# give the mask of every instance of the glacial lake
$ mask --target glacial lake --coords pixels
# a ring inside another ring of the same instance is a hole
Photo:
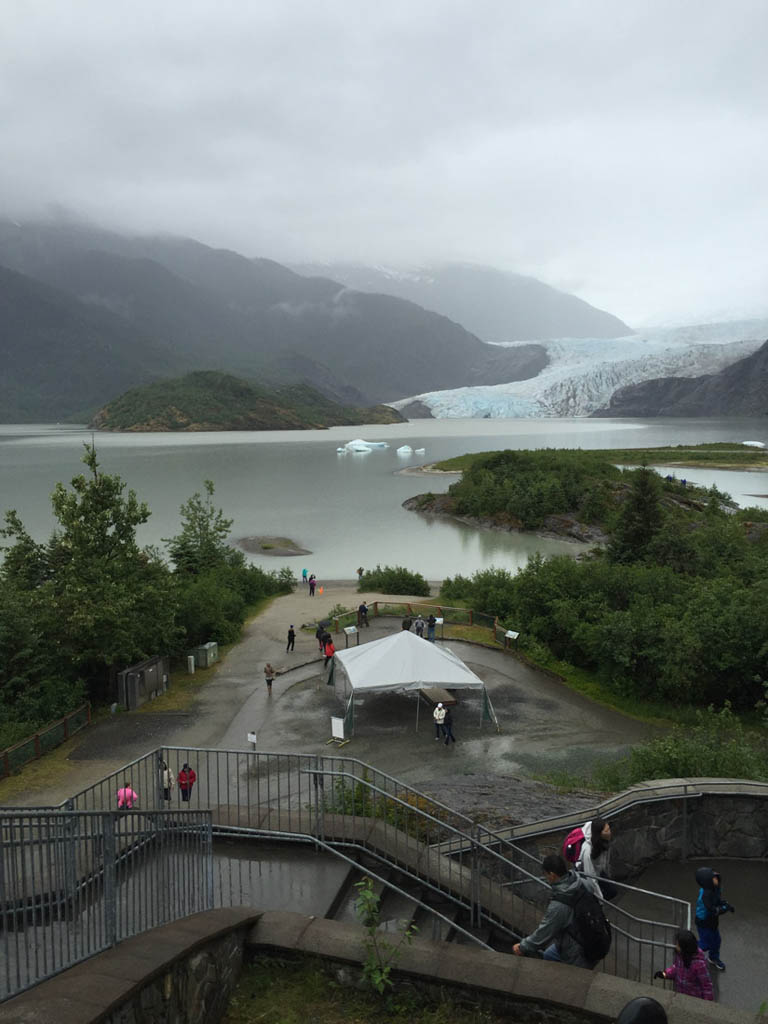
[[[153,511],[149,522],[139,531],[140,542],[158,544],[179,530],[179,506],[208,479],[215,481],[215,501],[234,522],[232,538],[260,535],[286,536],[313,553],[292,558],[248,557],[270,570],[289,563],[298,575],[305,566],[322,579],[352,579],[358,565],[402,564],[433,580],[494,565],[512,570],[524,565],[533,552],[577,554],[581,545],[520,534],[478,530],[459,524],[429,520],[401,508],[402,501],[416,493],[446,491],[454,476],[404,474],[400,471],[468,452],[508,448],[610,448],[752,440],[768,443],[768,419],[683,420],[501,419],[416,420],[406,424],[334,428],[324,431],[122,434],[95,434],[100,463],[105,472],[118,474]],[[92,437],[88,429],[55,425],[0,425],[0,511],[15,507],[33,538],[46,540],[53,526],[49,495],[58,481],[67,482],[82,470],[82,445]],[[678,469],[676,475],[705,486],[715,484],[743,505],[768,505],[768,473]],[[363,454],[337,454],[337,447],[356,437],[389,443],[390,448]],[[399,456],[395,449],[403,445],[427,449],[423,455]]]

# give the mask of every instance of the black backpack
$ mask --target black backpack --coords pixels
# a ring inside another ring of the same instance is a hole
[[[581,948],[586,959],[593,965],[604,959],[611,947],[612,937],[612,929],[603,912],[600,901],[591,890],[582,885],[575,894],[555,894],[553,898],[573,908],[573,921],[568,930]]]

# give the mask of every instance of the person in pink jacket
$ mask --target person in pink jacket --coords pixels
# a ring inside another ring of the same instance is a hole
[[[129,783],[127,783],[117,791],[118,809],[133,809],[134,805],[138,800],[138,796]]]
[[[673,965],[656,973],[655,977],[672,980],[675,993],[687,995],[709,1001],[714,1001],[713,988],[705,956],[699,946],[695,935],[686,929],[677,934],[676,953]]]

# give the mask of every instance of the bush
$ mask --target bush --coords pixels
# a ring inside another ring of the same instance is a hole
[[[374,570],[366,570],[361,579],[358,588],[360,592],[373,590],[387,594],[399,594],[419,596],[430,596],[430,588],[428,583],[421,574],[412,572],[400,566],[393,567],[387,566],[382,568],[378,563]]]
[[[668,734],[633,748],[628,758],[618,762],[600,763],[594,769],[595,780],[601,788],[616,791],[642,781],[658,778],[710,777],[715,776],[760,780],[768,780],[768,751],[764,740],[750,737],[727,703],[721,710],[717,711],[711,706],[706,710],[696,711],[696,726],[676,726]]]

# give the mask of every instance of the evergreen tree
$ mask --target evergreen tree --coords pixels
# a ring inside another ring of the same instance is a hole
[[[629,493],[621,508],[608,552],[610,560],[617,562],[629,562],[640,561],[645,557],[647,548],[662,526],[664,515],[661,503],[662,483],[657,473],[644,466],[633,471]]]

